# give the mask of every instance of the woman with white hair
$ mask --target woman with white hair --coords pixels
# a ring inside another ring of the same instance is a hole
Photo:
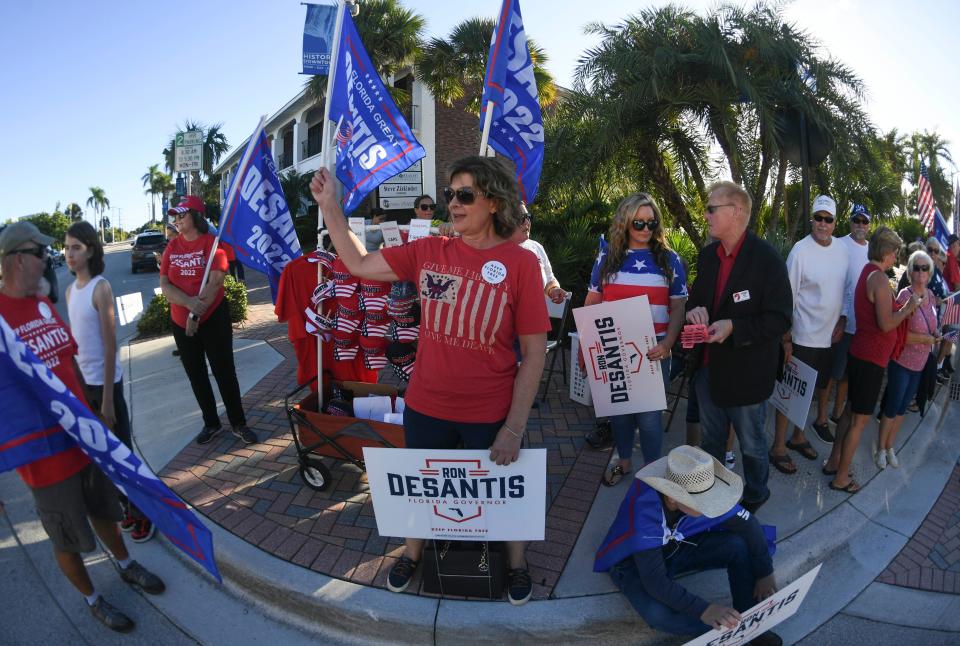
[[[888,465],[898,467],[899,463],[894,450],[894,445],[908,405],[916,394],[924,367],[940,339],[937,324],[937,315],[933,298],[928,298],[928,285],[934,266],[932,258],[923,250],[916,250],[909,257],[906,270],[910,277],[910,284],[899,292],[896,301],[898,305],[905,305],[915,294],[923,300],[909,318],[905,344],[899,354],[890,359],[887,369],[887,392],[880,421],[878,449],[876,455],[877,466],[883,470]]]

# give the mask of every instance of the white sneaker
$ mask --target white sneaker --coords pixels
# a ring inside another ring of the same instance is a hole
[[[727,468],[732,470],[736,464],[736,456],[735,452],[725,452],[725,459],[724,461]]]
[[[897,457],[893,448],[891,448],[886,450],[887,462],[891,467],[895,468],[899,468],[899,462]]]
[[[886,450],[879,449],[876,454],[876,464],[878,468],[882,470],[886,468],[888,463]]]

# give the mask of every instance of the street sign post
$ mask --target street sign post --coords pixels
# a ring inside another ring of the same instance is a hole
[[[202,170],[203,153],[202,138],[202,132],[197,131],[178,132],[175,138],[175,157],[174,170],[177,172],[198,171]]]

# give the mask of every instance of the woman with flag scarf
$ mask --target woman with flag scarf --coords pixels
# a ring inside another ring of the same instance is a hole
[[[405,245],[369,253],[349,229],[339,205],[332,175],[324,168],[315,174],[310,187],[340,258],[353,276],[382,281],[408,280],[417,284],[421,308],[421,332],[416,355],[416,364],[405,399],[404,423],[406,447],[426,449],[490,449],[490,460],[501,466],[518,460],[523,434],[543,370],[549,321],[543,296],[539,263],[534,255],[508,240],[521,221],[517,181],[501,161],[492,158],[470,157],[455,162],[449,174],[450,185],[443,190],[457,237],[426,237]],[[532,581],[526,565],[523,542],[509,542],[508,598],[515,606],[525,603],[532,596]],[[388,578],[388,588],[398,593],[406,589],[422,555],[423,539],[407,539],[405,554],[398,559]],[[523,359],[518,367],[512,344],[519,337]]]

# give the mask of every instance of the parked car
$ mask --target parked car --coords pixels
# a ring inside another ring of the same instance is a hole
[[[132,273],[136,273],[140,268],[145,267],[152,269],[157,267],[155,252],[163,252],[166,245],[166,239],[162,232],[155,231],[138,234],[132,244],[133,248],[131,254],[131,267]]]
[[[58,267],[64,265],[64,257],[62,251],[47,245],[48,254],[52,262],[54,267]]]

